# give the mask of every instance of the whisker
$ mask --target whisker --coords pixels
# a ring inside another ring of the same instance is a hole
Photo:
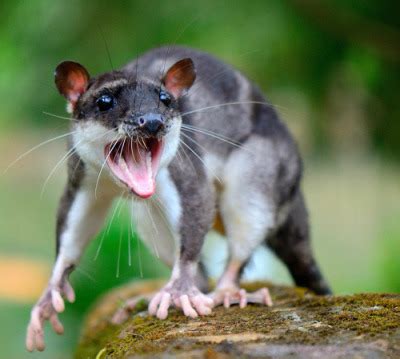
[[[187,131],[192,133],[196,133],[197,132],[211,137],[217,139],[221,141],[229,144],[233,146],[244,150],[252,154],[254,154],[254,152],[248,149],[241,144],[235,141],[224,136],[208,130],[193,126],[187,125],[182,125],[182,129],[183,131]]]
[[[209,153],[208,152],[207,149],[203,146],[197,141],[190,136],[182,132],[181,134],[186,138],[197,145],[198,147],[202,149],[205,154]]]
[[[123,234],[122,229],[122,225],[121,223],[120,230],[119,243],[118,252],[117,263],[116,274],[116,278],[119,278],[120,272],[120,266],[121,252],[122,238]]]
[[[140,277],[143,278],[143,271],[141,258],[140,241],[138,236],[136,234],[137,241],[138,257],[139,267]],[[131,221],[133,221],[133,217],[134,213],[133,208],[133,199],[131,199]],[[137,223],[137,221],[134,222]]]
[[[104,241],[106,235],[106,231],[103,231],[96,253],[93,259],[93,261],[96,261],[98,257]]]
[[[164,75],[167,59],[172,48],[183,35],[190,26],[194,23],[199,20],[199,18],[204,15],[201,13],[194,17],[188,22],[184,26],[175,39],[172,43],[172,44],[168,46],[164,59],[163,65],[158,75],[159,78],[155,80],[160,80],[158,79],[162,77],[163,73]],[[157,108],[159,108],[160,103],[160,99],[159,98]],[[161,85],[160,83],[160,91],[161,89],[162,83]]]
[[[123,152],[124,148],[127,138],[124,138],[123,142],[120,148],[119,156],[121,157],[123,156]]]
[[[195,82],[194,84],[181,98],[195,95],[198,91],[202,89],[202,84],[204,83],[213,84],[213,80],[214,81],[222,75],[232,70],[229,68],[227,68],[223,70],[218,72],[212,76],[207,76],[202,78],[202,81]]]
[[[62,116],[51,113],[45,111],[41,112],[45,115],[49,115],[48,116],[60,119],[76,122],[80,122],[79,121],[73,118]]]
[[[148,215],[151,221],[153,227],[157,235],[158,234],[159,234],[158,230],[156,226],[153,218],[149,209],[148,204],[147,202],[144,202]],[[151,237],[152,239],[152,244],[157,257],[158,258],[159,258],[159,254],[158,249],[156,245],[156,242],[154,236],[154,232]]]
[[[5,173],[14,165],[20,160],[25,157],[31,153],[35,150],[47,144],[62,138],[64,138],[73,134],[77,133],[79,131],[72,131],[67,133],[66,133],[47,140],[35,146],[29,150],[22,154],[12,162],[8,165],[4,172]]]
[[[165,213],[165,206],[162,201],[160,197],[155,194],[155,199],[153,202],[156,206],[163,220],[167,227],[170,232],[172,238],[174,239],[174,234],[175,232],[170,223],[168,219],[166,218]]]
[[[201,161],[205,168],[207,168],[216,179],[222,184],[222,182],[221,180],[215,173],[211,172],[210,168],[208,167],[207,166],[204,161],[199,154],[198,154],[187,144],[181,139],[180,138],[181,143],[186,147]]]
[[[192,167],[193,171],[197,173],[197,170],[194,165],[191,158],[190,157],[187,153],[185,149],[179,141],[179,152],[181,149],[186,158],[189,162],[191,167]],[[182,162],[184,165],[184,161],[182,156],[181,155]]]
[[[144,202],[147,212],[151,221],[151,223],[156,233],[159,234],[153,218],[149,209],[148,204],[147,202]]]
[[[242,145],[238,142],[225,136],[215,132],[211,131],[210,130],[195,126],[186,124],[182,124],[182,126],[185,130],[193,132],[198,132],[200,133],[209,135],[221,140],[225,141],[230,144],[237,146],[241,146]]]
[[[213,84],[213,81],[220,77],[222,75],[232,70],[230,68],[226,68],[210,76],[206,76],[202,78],[200,82],[195,82],[194,84],[187,93],[182,96],[183,97],[193,96],[195,94],[202,88],[201,85],[203,83]],[[260,49],[255,49],[257,50],[252,50],[240,53],[234,56],[237,58],[240,58],[246,56],[250,54],[255,53],[260,51]]]
[[[109,234],[110,233],[111,225],[118,210],[118,216],[120,211],[120,207],[122,203],[122,202],[125,198],[125,197],[122,191],[121,193],[121,196],[118,201],[117,206],[116,206],[113,214],[107,228],[107,234]]]
[[[117,268],[116,277],[119,278],[120,270],[121,251],[122,245],[122,239],[123,233],[122,226],[122,222],[120,222],[120,229],[119,246],[118,251]],[[117,217],[119,217],[121,210],[122,206],[120,206]]]
[[[135,153],[133,150],[133,140],[128,141],[130,142],[130,149],[132,154],[133,160],[136,164]]]
[[[109,151],[102,165],[97,178],[95,188],[95,192],[94,190],[95,195],[95,199],[97,199],[97,191],[99,183],[101,176],[103,170],[105,165],[106,165],[108,159],[115,147],[118,143],[118,139],[114,140],[116,141],[113,141],[114,143],[112,147]]]
[[[118,209],[122,204],[122,200],[124,199],[123,192],[121,192],[121,195],[117,202],[109,222],[108,223],[106,230],[104,230],[98,247],[96,253],[96,254],[93,260],[97,260],[98,257],[102,247],[105,236],[108,235]]]
[[[109,49],[108,44],[106,40],[105,36],[100,25],[98,25],[99,30],[105,45],[105,47],[108,59],[112,70],[114,71],[114,67],[112,61]]]
[[[78,267],[77,265],[76,270],[85,276],[92,281],[92,282],[97,283],[97,280],[90,274],[85,270],[79,266]]]
[[[206,154],[208,153],[207,149],[197,141],[190,136],[189,136],[183,132],[182,131],[182,136],[183,136],[191,141],[201,148],[204,152]]]
[[[50,172],[43,185],[42,188],[40,196],[40,198],[42,198],[45,191],[47,185],[49,181],[58,168],[67,160],[73,155],[76,149],[76,146],[82,142],[82,141],[83,140],[79,141],[77,145],[71,147],[71,148],[57,163]]]
[[[222,107],[234,105],[249,104],[257,104],[262,105],[273,108],[274,107],[281,107],[279,106],[273,105],[267,102],[259,101],[235,101],[233,102],[228,102],[220,104],[208,106],[203,108],[197,109],[190,111],[184,113],[180,115],[182,117],[195,113],[212,109],[214,109]]]
[[[135,76],[136,86],[137,88],[138,76],[138,70],[139,62],[139,58],[136,59],[135,68],[136,66],[135,72]],[[134,100],[134,109],[136,109],[136,103],[137,95],[137,91],[135,91]],[[137,54],[136,55],[137,57]]]
[[[131,240],[133,240],[135,235],[135,233],[133,227],[133,199],[131,199],[131,204],[130,209],[131,213],[130,220],[130,229],[129,233],[128,250],[129,251],[128,262],[129,266],[133,265],[132,264],[131,251]]]
[[[40,198],[42,198],[43,195],[45,191],[45,189],[50,179],[56,171],[62,164],[63,162],[68,160],[74,153],[75,151],[78,147],[85,139],[81,139],[78,143],[71,147],[71,148],[61,159],[53,168],[46,179],[42,187]],[[111,129],[89,141],[90,142],[96,141],[98,139],[106,135],[110,132],[114,130],[112,129]]]

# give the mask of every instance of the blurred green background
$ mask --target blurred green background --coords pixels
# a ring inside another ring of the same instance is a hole
[[[175,43],[203,49],[234,65],[260,85],[298,140],[305,162],[304,187],[311,215],[313,242],[317,257],[336,293],[350,293],[364,291],[400,292],[400,286],[400,102],[400,2],[392,0],[249,0],[228,1],[204,0],[200,2],[182,1],[54,1],[50,0],[22,1],[1,0],[0,5],[0,194],[0,316],[1,358],[69,358],[78,337],[81,322],[88,307],[100,293],[127,280],[167,276],[169,271],[146,251],[136,238],[131,238],[132,267],[128,265],[129,224],[126,212],[122,211],[120,217],[92,243],[79,269],[71,277],[77,292],[77,303],[68,306],[61,318],[67,331],[62,338],[48,331],[46,353],[28,355],[24,350],[24,337],[30,309],[48,279],[55,253],[54,220],[57,202],[65,180],[65,166],[54,172],[41,197],[42,187],[52,169],[64,155],[65,139],[52,142],[32,152],[3,174],[7,166],[17,157],[37,144],[68,131],[68,121],[50,116],[44,112],[65,116],[65,103],[53,86],[53,68],[63,59],[72,59],[82,63],[94,74],[122,66],[138,54],[162,44]],[[266,250],[261,250],[246,272],[247,278],[269,278],[276,282],[291,283],[286,271]],[[216,255],[225,244],[218,238],[207,241],[205,256],[215,263],[213,273],[220,271],[223,262]],[[98,257],[94,260],[103,233],[104,241]]]

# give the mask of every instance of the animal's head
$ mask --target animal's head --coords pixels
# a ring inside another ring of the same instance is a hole
[[[175,154],[178,148],[181,119],[177,101],[192,85],[196,77],[194,65],[191,59],[187,58],[177,62],[167,70],[161,81],[143,78],[138,75],[122,71],[115,71],[91,78],[87,70],[77,62],[65,61],[58,65],[55,71],[55,82],[59,91],[68,101],[68,110],[73,116],[73,145],[84,162],[96,171],[106,170],[121,186],[127,187],[136,195],[143,198],[150,197],[155,191],[155,179],[159,169],[167,165]]]

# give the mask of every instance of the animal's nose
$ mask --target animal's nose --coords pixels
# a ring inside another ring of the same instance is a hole
[[[161,114],[152,113],[148,113],[140,116],[138,116],[136,121],[138,126],[150,134],[153,135],[157,134],[160,130],[164,128],[164,122],[163,118]]]

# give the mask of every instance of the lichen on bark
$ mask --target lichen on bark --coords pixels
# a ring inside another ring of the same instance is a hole
[[[145,303],[137,308],[125,323],[117,326],[110,324],[109,320],[123,300],[133,295],[142,295],[155,290],[161,286],[161,282],[151,281],[118,288],[100,300],[91,311],[85,323],[80,343],[75,358],[139,358],[156,357],[162,354],[168,354],[168,358],[228,358],[240,357],[297,358],[324,357],[337,358],[368,357],[400,357],[400,294],[359,294],[347,296],[319,297],[302,288],[278,286],[262,283],[253,283],[246,286],[247,290],[254,290],[266,285],[270,288],[274,303],[272,308],[254,305],[241,309],[236,306],[226,309],[222,307],[215,308],[210,316],[194,319],[186,318],[178,311],[172,310],[168,318],[162,321],[147,315]]]

